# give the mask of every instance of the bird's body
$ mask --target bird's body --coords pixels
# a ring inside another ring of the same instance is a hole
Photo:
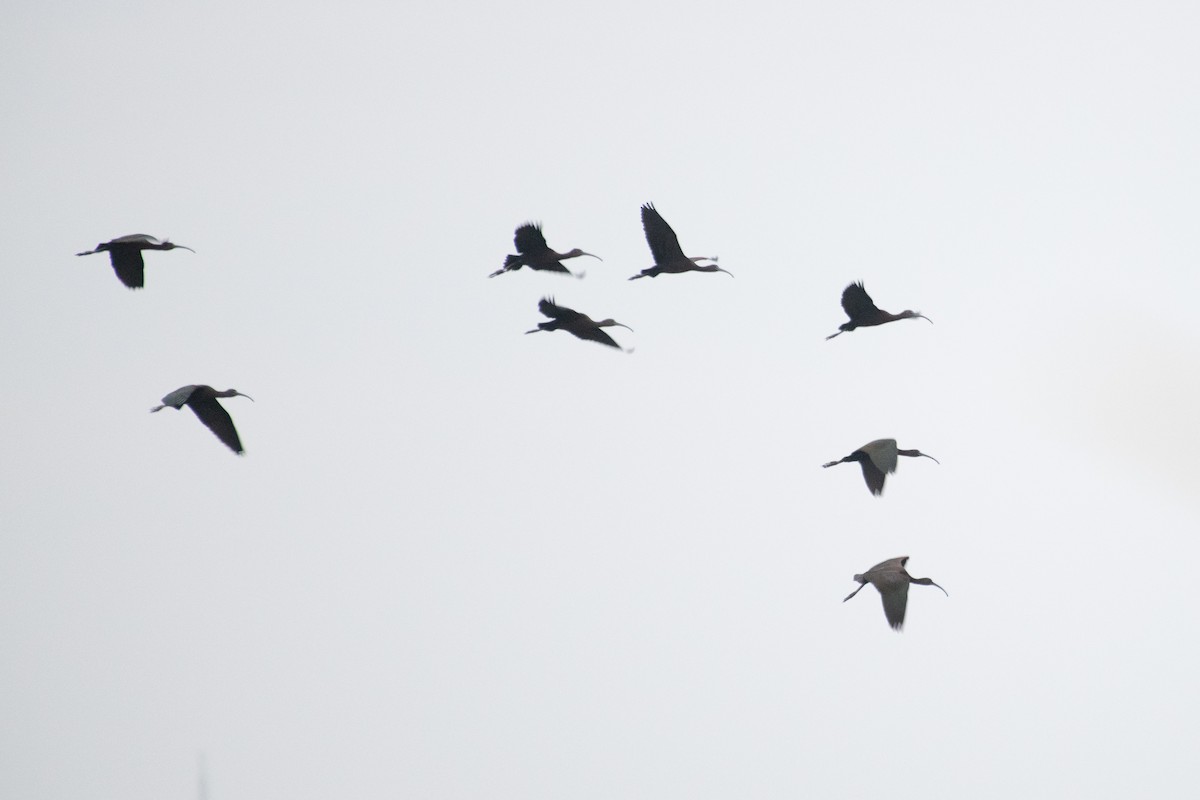
[[[584,314],[556,304],[553,298],[543,298],[538,305],[539,311],[551,321],[539,323],[537,328],[527,331],[526,334],[543,331],[566,330],[578,338],[598,342],[619,349],[621,347],[601,328],[615,326],[631,328],[612,319],[607,319],[597,322]]]
[[[685,256],[679,243],[677,235],[652,204],[647,203],[641,207],[641,216],[646,239],[655,262],[653,266],[642,270],[639,274],[632,276],[629,280],[656,276],[663,273],[681,273],[690,271],[711,272],[724,272],[732,277],[732,273],[718,267],[714,264],[700,265],[701,261],[717,261],[717,257],[689,257]]]
[[[508,272],[518,270],[523,266],[527,266],[533,270],[554,272],[573,275],[561,262],[567,259],[583,256],[587,256],[599,259],[599,257],[576,248],[564,253],[559,253],[550,249],[542,233],[540,224],[527,223],[515,229],[514,244],[520,255],[507,255],[503,267],[488,276],[493,277]],[[584,277],[582,273],[576,277]]]
[[[842,459],[826,463],[822,466],[826,468],[842,463],[855,462],[860,463],[865,481],[872,494],[879,496],[883,492],[886,475],[895,472],[897,464],[897,456],[901,455],[913,457],[928,457],[938,463],[936,458],[916,450],[898,450],[896,439],[878,439],[864,445]]]
[[[95,249],[75,254],[81,256],[108,251],[114,271],[123,284],[132,289],[139,289],[144,287],[144,263],[141,250],[169,250],[179,248],[195,252],[188,247],[179,245],[144,234],[131,234],[97,245]]]
[[[239,396],[250,397],[233,389],[218,391],[207,385],[187,385],[176,390],[162,398],[162,404],[152,409],[152,413],[169,406],[179,410],[185,405],[192,409],[201,422],[215,434],[218,439],[239,455],[244,452],[237,432],[229,413],[218,403],[217,398]]]
[[[945,590],[929,578],[914,578],[906,572],[905,566],[910,557],[904,556],[883,561],[864,573],[854,575],[853,579],[861,585],[843,600],[849,600],[868,584],[874,585],[880,594],[886,618],[891,627],[898,631],[902,629],[905,617],[909,584],[936,586],[946,594]]]
[[[918,312],[907,310],[894,314],[879,309],[867,293],[862,282],[856,282],[847,286],[842,293],[841,304],[850,321],[839,326],[839,331],[826,337],[827,340],[857,328],[881,325],[896,320],[912,318],[924,318],[932,324],[931,320]]]

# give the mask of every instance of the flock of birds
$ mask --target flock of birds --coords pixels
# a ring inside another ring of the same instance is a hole
[[[628,280],[689,272],[729,272],[717,266],[717,257],[686,257],[675,232],[651,203],[641,206],[642,225],[655,264],[632,276]],[[232,388],[221,392],[208,385],[187,385],[167,394],[151,412],[187,406],[217,438],[239,456],[244,450],[232,419],[217,399],[246,395]],[[842,602],[850,600],[869,583],[880,592],[886,620],[896,631],[903,629],[909,585],[932,585],[946,592],[929,578],[913,578],[906,570],[908,555],[885,560],[853,578],[861,585]],[[515,230],[514,244],[519,254],[507,254],[503,266],[487,277],[493,277],[525,268],[583,278],[585,273],[574,274],[561,262],[578,257],[600,257],[576,248],[561,254],[549,248],[539,224],[525,223]],[[144,250],[166,250],[190,248],[144,234],[133,234],[102,243],[78,256],[107,252],[119,281],[133,290],[144,287]],[[881,496],[887,475],[896,471],[898,456],[935,458],[916,449],[899,449],[895,439],[875,439],[841,459],[823,464],[825,468],[848,462],[858,462],[870,493]],[[581,339],[623,349],[602,329],[616,326],[633,329],[612,319],[596,321],[585,314],[555,303],[552,297],[542,297],[537,309],[549,319],[528,332],[564,330]],[[841,305],[849,320],[826,340],[861,327],[877,326],[902,319],[929,318],[908,309],[894,315],[877,307],[861,282],[850,283],[842,293]]]

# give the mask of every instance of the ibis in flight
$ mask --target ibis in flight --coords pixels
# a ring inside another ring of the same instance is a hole
[[[732,273],[720,268],[715,263],[701,266],[700,261],[717,261],[717,257],[686,257],[679,243],[677,235],[652,204],[648,203],[641,207],[641,216],[646,239],[655,262],[653,266],[642,270],[639,274],[632,276],[629,280],[656,276],[663,273],[679,273],[691,271],[710,272],[724,272],[732,277]]]
[[[203,424],[215,434],[218,439],[240,456],[244,451],[230,415],[218,402],[217,398],[241,396],[254,399],[234,389],[218,391],[207,385],[189,385],[180,388],[163,397],[161,405],[151,409],[152,414],[169,406],[179,410],[186,404],[193,411]]]
[[[519,255],[507,255],[503,267],[488,276],[493,277],[528,266],[533,270],[556,272],[573,275],[561,262],[567,259],[583,256],[593,257],[602,260],[597,256],[576,248],[564,253],[559,253],[549,248],[542,232],[540,224],[526,223],[515,230],[514,243]],[[575,277],[584,277],[582,273]]]
[[[929,578],[914,578],[904,569],[909,557],[903,556],[890,559],[874,566],[865,573],[853,575],[853,579],[861,584],[857,589],[845,598],[843,602],[848,601],[869,583],[879,591],[887,621],[895,631],[902,629],[905,618],[909,584],[936,586],[948,596],[945,590]]]
[[[124,285],[132,289],[139,289],[144,287],[144,263],[141,250],[157,250],[186,249],[195,253],[191,248],[164,240],[160,240],[145,234],[131,234],[97,245],[95,249],[75,254],[79,257],[105,251],[109,253],[112,266],[117,276]]]
[[[897,456],[927,457],[940,464],[937,459],[916,449],[908,450],[898,449],[896,439],[878,439],[864,445],[842,459],[822,464],[826,468],[848,462],[858,462],[861,466],[865,482],[872,494],[878,496],[883,492],[886,475],[895,472],[897,465]]]
[[[565,330],[581,339],[598,342],[619,349],[623,349],[601,328],[616,326],[624,327],[632,331],[633,329],[610,318],[597,322],[584,314],[556,304],[553,298],[543,298],[538,305],[539,311],[550,319],[550,321],[539,323],[537,328],[527,331],[527,334],[543,331]]]
[[[826,337],[827,340],[860,327],[876,326],[902,319],[922,317],[932,324],[932,320],[918,312],[907,310],[894,314],[879,309],[867,293],[862,282],[856,282],[847,286],[842,293],[841,304],[850,321],[839,325],[839,331]]]

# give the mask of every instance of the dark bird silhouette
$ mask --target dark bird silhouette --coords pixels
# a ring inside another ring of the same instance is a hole
[[[822,464],[826,468],[847,462],[856,462],[860,463],[865,481],[872,494],[878,496],[882,494],[886,475],[895,472],[899,455],[914,457],[928,457],[940,464],[935,458],[918,450],[900,450],[895,439],[880,439],[869,442],[842,459]]]
[[[123,284],[132,289],[139,289],[144,287],[144,263],[141,250],[157,250],[186,249],[195,253],[191,248],[173,243],[166,240],[161,241],[146,234],[134,234],[125,236],[97,245],[95,249],[75,254],[79,257],[105,251],[109,252],[111,263],[117,276]]]
[[[561,254],[550,249],[542,233],[540,224],[526,223],[515,230],[514,243],[519,255],[507,255],[503,267],[488,276],[492,277],[527,266],[534,270],[555,272],[573,275],[560,261],[581,256],[592,257],[602,261],[599,257],[576,248]],[[582,272],[576,277],[583,278]]]
[[[685,257],[675,232],[651,204],[647,203],[641,207],[641,216],[646,239],[655,262],[653,266],[642,270],[639,274],[632,276],[629,280],[647,277],[654,277],[663,273],[680,273],[689,271],[712,272],[723,272],[733,277],[731,273],[714,265],[699,265],[701,261],[718,261],[717,257]]]
[[[187,385],[170,393],[162,399],[162,404],[151,409],[152,414],[168,406],[178,410],[187,404],[205,426],[216,435],[218,439],[240,456],[244,451],[230,415],[218,402],[216,398],[242,396],[254,400],[248,396],[233,389],[218,391],[207,385]]]
[[[539,323],[537,328],[526,332],[526,334],[543,331],[566,330],[578,338],[598,342],[619,349],[621,347],[601,328],[615,326],[624,327],[632,331],[633,329],[610,318],[597,322],[586,315],[565,307],[557,305],[552,298],[543,298],[538,305],[539,311],[551,321]]]
[[[879,309],[867,293],[862,282],[849,284],[842,293],[841,304],[850,321],[839,326],[839,331],[826,337],[827,340],[857,328],[881,325],[896,320],[911,318],[924,318],[932,324],[931,320],[918,312],[907,310],[894,314]]]
[[[905,566],[910,557],[904,556],[891,559],[876,565],[865,573],[853,575],[853,579],[861,584],[857,589],[845,598],[843,602],[848,601],[869,583],[879,591],[887,620],[893,629],[898,631],[902,629],[905,618],[909,584],[936,586],[949,596],[945,590],[929,578],[914,578],[906,572]]]

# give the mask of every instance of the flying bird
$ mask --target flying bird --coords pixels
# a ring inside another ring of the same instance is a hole
[[[879,309],[867,293],[862,282],[856,282],[847,286],[842,293],[841,304],[850,321],[839,326],[839,331],[826,337],[827,340],[857,328],[881,325],[896,320],[911,318],[924,318],[932,324],[932,320],[918,312],[907,310],[894,314]]]
[[[207,385],[187,385],[176,390],[162,398],[162,404],[150,410],[155,413],[168,406],[179,410],[186,404],[205,425],[216,435],[218,439],[240,456],[244,451],[230,415],[218,402],[216,398],[239,396],[250,397],[233,389],[218,391]]]
[[[555,272],[573,275],[560,261],[581,256],[592,257],[602,261],[599,257],[576,248],[561,254],[549,249],[539,224],[527,223],[515,229],[514,243],[519,255],[507,255],[503,267],[488,276],[493,277],[527,266],[534,270]],[[583,278],[582,272],[575,277]]]
[[[882,494],[886,475],[896,471],[898,455],[913,457],[928,457],[940,464],[937,459],[916,449],[910,450],[898,449],[896,439],[878,439],[864,445],[842,459],[822,464],[826,468],[848,462],[858,462],[861,466],[865,482],[872,493],[877,496]]]
[[[160,240],[145,234],[131,234],[97,245],[95,249],[75,254],[79,257],[105,251],[109,253],[112,266],[117,276],[124,285],[132,289],[139,289],[144,287],[144,263],[141,250],[157,250],[186,249],[195,253],[191,248],[164,240]]]
[[[929,578],[914,578],[904,569],[909,557],[903,556],[888,560],[876,565],[865,573],[853,575],[853,579],[861,584],[857,589],[845,598],[843,602],[848,601],[869,583],[875,586],[881,596],[886,619],[893,629],[898,631],[902,629],[905,618],[909,584],[936,586],[949,596],[945,590]]]
[[[653,266],[642,270],[639,274],[632,276],[629,280],[647,277],[654,277],[663,273],[680,273],[689,271],[712,272],[724,272],[732,277],[732,273],[713,264],[701,266],[700,261],[718,261],[717,257],[689,257],[685,256],[679,243],[677,235],[652,204],[648,203],[641,206],[641,216],[646,239],[655,262]]]
[[[556,304],[553,298],[543,298],[538,305],[539,311],[551,321],[539,323],[537,328],[527,331],[526,334],[542,331],[566,330],[578,338],[598,342],[619,349],[621,347],[601,328],[615,326],[624,327],[632,331],[633,329],[610,318],[597,322],[584,314]]]

